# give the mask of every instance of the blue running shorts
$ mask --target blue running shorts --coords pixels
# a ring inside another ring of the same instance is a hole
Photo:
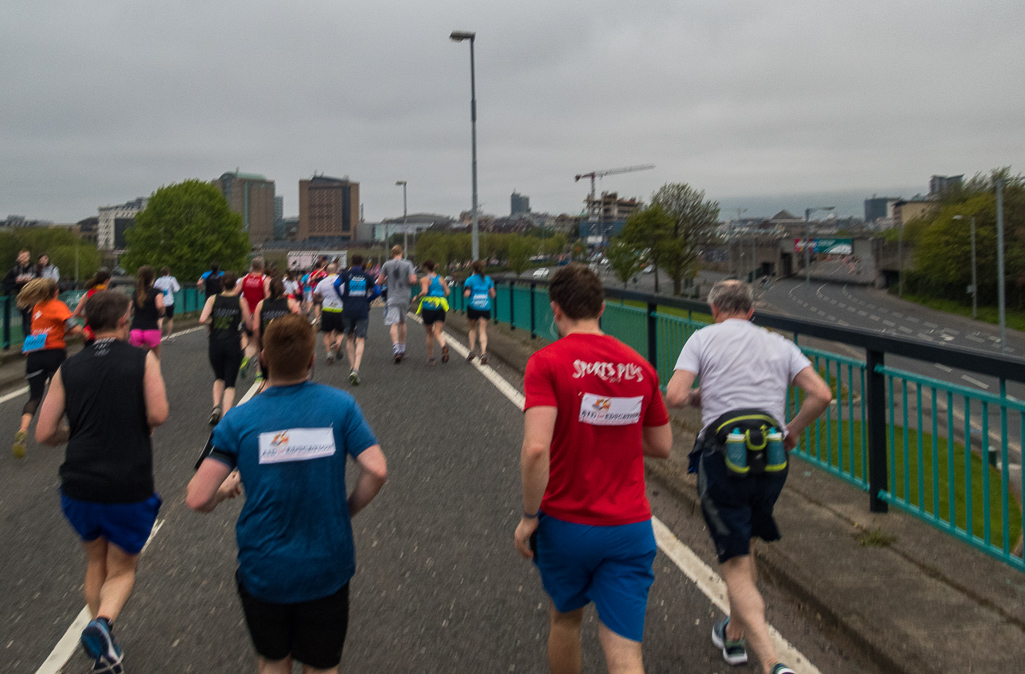
[[[615,526],[595,526],[570,523],[542,514],[538,527],[535,560],[540,572],[543,586],[559,612],[568,613],[594,602],[601,622],[614,633],[637,642],[642,642],[648,594],[654,579],[653,564],[657,549],[651,521]]]
[[[147,541],[162,503],[159,495],[155,494],[145,501],[130,503],[118,503],[108,504],[76,500],[61,494],[61,504],[65,517],[84,542],[90,542],[102,537],[131,555],[139,554]]]

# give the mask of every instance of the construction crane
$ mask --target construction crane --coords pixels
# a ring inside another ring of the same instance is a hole
[[[583,178],[590,178],[591,186],[588,203],[588,215],[590,220],[596,219],[597,211],[596,201],[595,184],[596,178],[602,178],[605,176],[646,170],[655,169],[654,165],[649,164],[605,170],[601,170],[575,175],[575,182]]]

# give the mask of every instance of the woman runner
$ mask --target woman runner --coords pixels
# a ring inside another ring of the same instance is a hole
[[[260,385],[258,392],[263,390],[267,376],[266,364],[262,357],[263,345],[263,337],[271,321],[292,313],[300,313],[300,307],[297,301],[285,293],[285,285],[281,278],[273,277],[270,283],[270,297],[260,302],[256,307],[253,318],[254,330],[254,338],[258,347],[259,363],[260,367],[256,382]]]
[[[31,309],[31,335],[26,336],[22,352],[26,354],[26,375],[30,392],[29,399],[24,406],[19,430],[16,434],[12,449],[15,458],[20,459],[25,457],[29,425],[42,400],[46,385],[66,358],[65,337],[81,332],[70,309],[58,299],[59,289],[57,282],[48,278],[30,280],[17,296],[17,305],[20,310]]]
[[[467,356],[467,361],[472,361],[474,357],[475,342],[479,331],[480,351],[480,364],[488,364],[486,325],[491,316],[492,299],[496,296],[494,281],[483,273],[483,263],[475,260],[472,264],[473,273],[464,283],[464,297],[469,298],[466,315],[470,325],[469,337],[469,352]]]
[[[419,302],[418,309],[425,327],[426,342],[428,354],[428,365],[435,365],[434,350],[434,343],[436,340],[441,347],[441,359],[443,363],[447,363],[449,359],[449,350],[443,334],[445,316],[448,309],[447,297],[450,291],[447,282],[436,273],[436,264],[431,260],[425,260],[423,266],[428,273],[420,280],[421,292],[413,301]]]
[[[159,359],[160,355],[161,339],[160,319],[165,313],[163,292],[154,287],[155,275],[153,267],[145,265],[138,269],[137,278],[137,285],[133,300],[134,315],[131,325],[129,343],[133,346],[145,348],[153,351],[154,355]]]
[[[235,394],[235,386],[242,360],[241,329],[251,325],[251,315],[245,299],[239,296],[236,289],[237,275],[232,272],[225,272],[221,278],[222,292],[208,299],[201,314],[200,323],[210,325],[208,356],[216,379],[212,387],[213,407],[209,421],[210,425],[216,425],[226,411],[232,407]]]
[[[81,318],[85,321],[85,313],[84,309],[86,301],[94,294],[100,291],[107,290],[109,286],[110,276],[109,270],[105,268],[100,268],[92,278],[85,285],[86,293],[80,298],[73,315],[77,318]],[[95,336],[91,328],[86,323],[83,328],[82,332],[84,340],[84,346],[88,346],[95,340]]]

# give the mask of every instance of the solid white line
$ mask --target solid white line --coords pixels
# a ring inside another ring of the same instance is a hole
[[[938,363],[934,363],[934,366],[939,369],[945,372],[949,373],[953,372],[953,369],[947,366]]]
[[[684,544],[656,517],[651,517],[657,545],[697,587],[708,598],[724,613],[728,613],[729,605],[725,583],[717,573],[706,564],[690,549]],[[774,628],[769,625],[769,631],[780,658],[799,674],[818,674],[819,670],[811,663]]]
[[[698,588],[710,600],[723,612],[728,612],[729,606],[724,581],[685,545],[659,520],[653,516],[652,523],[658,546],[674,563]],[[770,635],[781,659],[786,662],[799,674],[821,674],[819,670],[773,628],[769,626]],[[489,366],[480,364],[476,360],[471,364],[490,381],[521,411],[524,406],[525,398],[516,388]],[[464,358],[470,351],[446,331],[445,335],[448,345]],[[411,315],[412,320],[419,322],[419,317]]]
[[[988,389],[989,385],[982,382],[968,375],[962,375],[961,379],[984,389]]]
[[[27,392],[30,389],[26,386],[16,390],[4,395],[0,399],[0,404],[4,403],[17,397]]]
[[[51,653],[36,672],[36,674],[59,674],[65,665],[78,648],[81,632],[91,620],[91,616],[87,606],[78,614],[63,636],[59,641]],[[156,534],[164,524],[165,520],[156,520],[149,536],[140,554],[144,553]]]

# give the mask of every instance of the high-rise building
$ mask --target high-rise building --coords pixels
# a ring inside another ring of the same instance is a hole
[[[340,242],[355,241],[359,222],[359,183],[350,181],[347,177],[340,179],[315,174],[311,179],[299,181],[299,229],[298,236],[300,241],[315,239],[325,240],[330,239]]]
[[[530,213],[529,196],[519,194],[518,192],[514,191],[511,196],[511,216]]]
[[[274,205],[275,213],[273,229],[273,240],[277,241],[284,240],[285,229],[284,227],[283,204],[283,196],[274,196]]]
[[[874,196],[864,201],[864,221],[866,225],[871,225],[874,223],[885,225],[892,224],[894,205],[901,199],[893,197],[880,197]]]
[[[112,206],[98,208],[97,239],[97,245],[100,250],[123,250],[126,246],[124,232],[134,224],[135,216],[147,207],[148,198],[142,196],[132,201]]]
[[[951,188],[956,188],[961,186],[963,178],[963,175],[947,176],[933,175],[929,182],[929,196],[935,196]]]
[[[261,244],[267,241],[273,240],[275,216],[275,183],[261,175],[236,172],[226,173],[212,182],[224,195],[232,211],[242,215],[244,230],[248,233],[251,244]]]

